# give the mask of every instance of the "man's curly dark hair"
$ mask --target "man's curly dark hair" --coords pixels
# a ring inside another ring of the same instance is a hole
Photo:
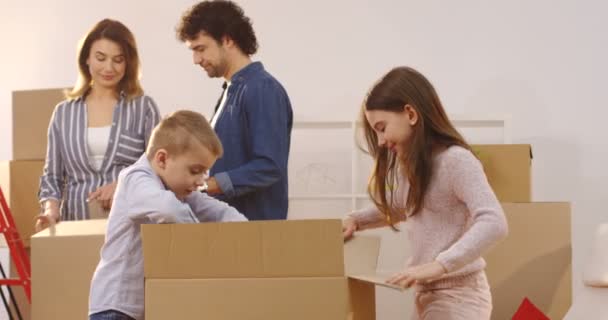
[[[183,42],[195,39],[201,31],[212,37],[219,43],[222,41],[223,37],[227,36],[235,42],[244,54],[249,55],[255,54],[258,48],[257,40],[250,20],[239,6],[232,1],[220,0],[204,1],[197,4],[184,13],[179,24],[176,29],[178,39]]]

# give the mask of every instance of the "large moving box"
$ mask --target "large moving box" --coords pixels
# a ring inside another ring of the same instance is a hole
[[[375,319],[375,284],[383,284],[385,276],[376,274],[376,266],[380,244],[377,238],[358,237],[344,245],[342,237],[340,220],[296,220],[290,221],[266,221],[177,225],[142,225],[142,235],[146,284],[146,320],[156,320],[172,318],[179,319],[267,320],[274,319],[305,319],[328,320],[347,319],[360,320]]]
[[[13,160],[37,160],[44,159],[46,155],[47,137],[47,133],[50,119],[53,111],[56,105],[65,98],[63,93],[65,89],[39,89],[33,90],[14,91],[12,95],[12,108],[13,122],[12,120],[13,156]]]
[[[59,319],[66,320],[78,320],[87,319],[90,282],[100,256],[100,250],[104,242],[107,220],[92,220],[88,221],[69,221],[58,223],[53,236],[47,228],[31,237],[32,301],[32,319],[37,320]]]
[[[472,145],[473,151],[482,163],[485,172],[490,184],[500,202],[532,202],[531,173],[531,167],[532,153],[531,146],[526,144],[498,144],[496,145]]]
[[[571,269],[571,215],[570,204],[562,202],[548,203],[502,203],[509,225],[509,236],[489,252],[485,257],[487,264],[486,270],[492,291],[494,305],[492,319],[500,320],[509,319],[513,316],[524,298],[528,297],[537,307],[552,319],[563,319],[572,302]]]

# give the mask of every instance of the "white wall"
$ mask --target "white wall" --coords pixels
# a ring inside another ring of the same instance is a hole
[[[608,30],[607,3],[600,1],[523,1],[424,1],[368,0],[298,1],[242,0],[241,4],[252,19],[261,44],[259,57],[287,88],[298,120],[352,119],[367,88],[383,73],[396,64],[417,67],[435,83],[449,113],[511,114],[513,118],[513,142],[532,143],[534,150],[534,196],[537,201],[573,201],[574,284],[576,293],[580,288],[580,275],[595,224],[608,220],[604,202],[608,196],[606,135],[603,130],[608,115],[606,85],[608,47],[604,31]],[[192,65],[190,54],[175,38],[173,30],[180,15],[193,1],[183,0],[161,1],[84,1],[80,0],[30,1],[0,0],[0,138],[0,159],[10,159],[10,94],[11,90],[65,86],[73,84],[76,76],[76,43],[92,24],[103,17],[114,17],[128,25],[136,35],[143,61],[145,90],[155,98],[164,112],[187,107],[209,114],[219,94],[220,81],[207,79],[203,71]]]

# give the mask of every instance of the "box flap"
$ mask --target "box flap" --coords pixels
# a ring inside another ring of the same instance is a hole
[[[381,241],[380,237],[376,236],[362,235],[356,235],[344,244],[345,274],[350,278],[397,290],[402,291],[400,287],[386,283],[387,279],[392,276],[392,273],[384,272],[379,272],[377,269],[378,259],[380,251]]]
[[[180,279],[282,277],[329,277],[344,276],[343,243],[340,220],[327,220],[256,221],[244,222],[185,224],[142,225],[142,234],[145,277],[160,279]]]
[[[380,238],[376,236],[360,235],[356,235],[344,244],[344,251],[345,275],[365,274],[372,274],[376,272],[381,242]]]
[[[349,278],[358,280],[384,287],[401,291],[406,290],[396,285],[390,284],[385,281],[390,278],[394,274],[384,273],[372,273],[370,274],[349,275]]]
[[[90,235],[104,235],[106,231],[107,225],[107,220],[83,220],[79,221],[67,221],[61,222],[55,225],[55,230],[54,235],[51,234],[51,230],[47,228],[47,229],[41,231],[32,236],[32,238],[57,237],[83,236]]]

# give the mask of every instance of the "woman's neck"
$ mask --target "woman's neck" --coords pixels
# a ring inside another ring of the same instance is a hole
[[[98,87],[92,86],[87,98],[89,99],[98,100],[117,100],[119,95],[116,89],[114,88],[110,88]]]

